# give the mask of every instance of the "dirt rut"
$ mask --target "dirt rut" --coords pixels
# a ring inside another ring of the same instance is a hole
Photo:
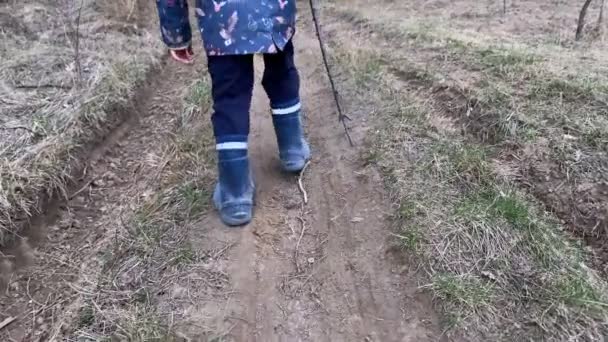
[[[141,101],[125,121],[92,152],[79,184],[75,185],[65,196],[68,200],[54,202],[46,214],[35,219],[16,247],[4,252],[4,266],[0,279],[0,321],[7,317],[16,318],[11,324],[0,331],[0,341],[58,341],[69,334],[83,304],[83,294],[93,293],[104,267],[103,256],[113,249],[114,241],[128,214],[159,189],[160,168],[171,161],[163,159],[167,141],[176,122],[181,105],[180,101],[185,90],[192,82],[192,69],[181,68],[170,62],[144,87]]]
[[[190,227],[189,233],[193,248],[202,253],[212,250],[221,250],[204,268],[224,275],[227,280],[220,291],[204,300],[179,302],[159,295],[159,307],[181,319],[169,323],[176,335],[187,340],[204,341],[217,337],[232,341],[438,341],[441,336],[430,300],[419,291],[414,270],[407,267],[390,248],[390,234],[386,220],[391,208],[382,191],[382,182],[373,170],[361,165],[358,148],[350,148],[335,114],[335,106],[323,69],[316,39],[310,29],[310,16],[302,18],[304,28],[296,38],[297,60],[300,69],[306,126],[315,158],[300,179],[309,199],[305,204],[297,176],[280,173],[275,140],[266,97],[260,86],[256,86],[252,108],[251,156],[258,188],[255,218],[252,224],[241,229],[229,229],[222,225],[214,212]],[[45,229],[51,239],[37,247],[37,260],[9,292],[13,295],[0,300],[3,312],[19,318],[5,333],[14,340],[50,340],[62,335],[82,304],[78,295],[96,287],[96,276],[104,271],[99,264],[86,258],[111,248],[116,228],[123,224],[121,214],[157,191],[157,177],[150,177],[164,162],[161,141],[170,133],[166,128],[173,125],[180,95],[196,76],[191,71],[171,64],[160,75],[141,122],[103,148],[107,150],[90,167],[85,191],[60,210],[57,223]],[[362,142],[366,129],[366,117],[353,117],[356,127],[352,128],[355,140]],[[188,293],[206,292],[204,282],[188,282],[186,290],[177,279],[175,287]]]

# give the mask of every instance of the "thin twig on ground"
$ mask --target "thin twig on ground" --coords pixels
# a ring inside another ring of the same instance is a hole
[[[82,73],[82,69],[80,57],[80,23],[82,11],[84,4],[84,0],[81,0],[76,19],[75,27],[74,42],[74,58],[76,70],[78,78],[76,84],[78,88],[82,87],[83,80]]]
[[[128,14],[126,19],[128,22],[131,18],[134,12],[135,8],[137,4],[137,0],[133,0],[131,4],[131,9],[130,7],[129,14]]]
[[[97,178],[93,178],[85,183],[86,184],[74,193],[68,197],[68,200],[72,200],[73,199],[77,196],[83,192],[92,185],[92,184],[96,179]]]
[[[36,135],[36,132],[29,128],[24,126],[0,126],[0,130],[25,130],[34,135]]]
[[[50,88],[67,89],[71,89],[72,87],[68,85],[49,84],[31,85],[24,84],[22,85],[18,85],[14,87],[17,89],[33,89]]]
[[[229,249],[233,247],[236,244],[234,243],[227,243],[224,247],[213,255],[213,259],[216,260],[222,255]]]
[[[300,173],[298,180],[298,184],[300,192],[302,193],[304,204],[307,204],[308,202],[308,196],[306,191],[304,187],[302,182],[303,176],[306,170],[310,163],[310,161],[308,161],[304,166],[301,172]]]
[[[296,268],[296,272],[300,274],[300,269],[298,260],[299,254],[299,247],[302,239],[306,230],[306,226],[305,221],[302,217],[298,217],[301,223],[301,232],[295,247],[294,254],[294,261]]]

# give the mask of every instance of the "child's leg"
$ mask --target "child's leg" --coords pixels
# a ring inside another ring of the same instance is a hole
[[[273,110],[287,105],[292,106],[299,104],[299,96],[300,78],[294,60],[294,48],[291,40],[287,45],[284,50],[274,54],[264,54],[265,69],[262,83],[271,103]]]
[[[214,112],[212,118],[214,133],[218,144],[230,142],[246,142],[249,131],[249,114],[251,103],[254,81],[253,55],[228,55],[226,56],[208,56],[208,68],[212,83],[212,88],[213,106]]]
[[[301,107],[299,95],[300,80],[294,61],[294,49],[291,40],[283,51],[273,54],[264,54],[265,70],[262,83],[269,97],[273,114],[273,121],[278,142],[281,161],[284,169],[291,172],[299,172],[310,157],[310,151],[302,128],[300,111]]]
[[[208,56],[208,68],[212,81],[213,111],[212,120],[218,155],[218,165],[219,177],[218,184],[214,193],[214,201],[222,219],[225,223],[232,226],[245,224],[251,221],[254,189],[247,152],[247,146],[249,130],[249,113],[252,95],[254,78],[253,55],[232,55],[230,56]]]

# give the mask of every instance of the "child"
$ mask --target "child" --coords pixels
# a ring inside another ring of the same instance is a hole
[[[299,76],[294,63],[294,48],[291,40],[295,31],[296,0],[196,0],[196,12],[208,59],[208,69],[212,82],[213,110],[212,120],[218,156],[219,179],[212,197],[223,222],[230,226],[239,226],[251,221],[255,187],[251,173],[247,151],[249,128],[249,113],[254,82],[253,54],[263,54],[265,66],[262,84],[270,100],[273,121],[279,148],[279,155],[283,169],[289,172],[300,172],[310,157],[310,149],[305,139],[300,119]],[[162,37],[174,59],[188,64],[193,62],[191,43],[192,36],[188,18],[187,0],[157,0]]]

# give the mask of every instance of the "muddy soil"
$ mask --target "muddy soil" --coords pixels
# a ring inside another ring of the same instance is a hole
[[[211,297],[205,279],[183,282],[176,278],[174,287],[155,295],[159,308],[181,319],[169,323],[175,336],[192,341],[211,340],[211,336],[220,336],[227,341],[436,341],[441,339],[438,317],[433,311],[431,300],[420,291],[415,271],[406,265],[391,248],[386,220],[390,212],[390,204],[382,189],[382,183],[375,171],[361,164],[359,154],[367,128],[365,113],[354,117],[353,135],[359,147],[350,148],[335,114],[335,107],[321,63],[321,58],[309,15],[301,8],[301,30],[296,38],[297,62],[300,69],[306,123],[315,157],[300,180],[308,198],[306,204],[298,185],[299,177],[280,173],[267,99],[260,86],[256,86],[252,108],[251,156],[258,189],[256,213],[253,223],[241,229],[227,229],[213,211],[187,229],[192,246],[199,253],[220,251],[203,265],[207,273],[224,275]],[[0,298],[0,321],[8,317],[17,318],[0,331],[0,339],[8,341],[36,341],[61,340],[74,335],[84,295],[94,292],[103,269],[100,257],[111,247],[125,212],[131,211],[158,190],[163,166],[171,163],[164,150],[181,103],[181,98],[196,76],[192,69],[168,63],[154,79],[148,99],[141,107],[140,120],[125,126],[103,145],[87,168],[80,189],[38,223],[32,245],[24,243],[11,257],[11,268],[4,273],[5,290]],[[204,299],[178,301],[169,293],[208,294]]]

